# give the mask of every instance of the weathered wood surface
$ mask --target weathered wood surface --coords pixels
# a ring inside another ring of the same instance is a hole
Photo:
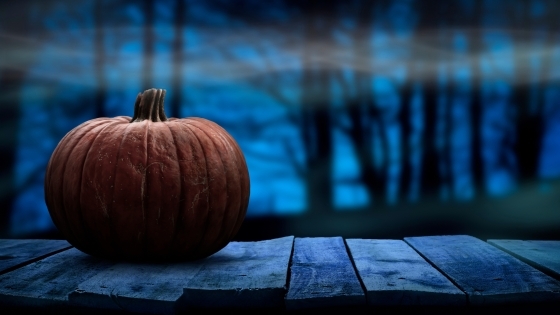
[[[287,278],[290,258],[292,251],[294,236],[258,242],[237,242],[231,243],[223,250],[205,260],[201,269],[189,280],[184,288],[184,295],[181,301],[188,307],[213,308],[229,308],[233,307],[256,308],[281,308],[284,304],[284,298],[287,288]]]
[[[59,240],[39,240],[33,239],[26,240],[4,239],[0,239],[0,275],[28,264],[72,247],[67,241]]]
[[[428,263],[415,251],[402,240],[346,239],[347,244],[359,275],[366,289],[368,304],[373,305],[466,305],[466,294],[460,290],[448,279]]]
[[[110,266],[112,262],[87,255],[74,248],[59,253],[45,258],[0,276],[0,304],[5,305],[28,306],[68,306],[68,294],[77,288],[78,284],[93,276],[102,270]]]
[[[487,242],[499,248],[538,269],[560,280],[560,241],[534,241],[512,240],[488,240]]]
[[[329,238],[296,238],[294,244],[294,250],[290,269],[291,273],[289,289],[285,299],[286,309],[291,310],[319,307],[365,305],[366,301],[365,295],[346,250],[342,237],[331,237]]]
[[[65,241],[29,240],[0,240],[0,265],[9,262],[0,278],[0,310],[7,306],[67,307],[72,306],[110,310],[150,313],[164,313],[189,312],[190,308],[285,308],[295,310],[310,308],[327,309],[333,306],[396,305],[461,305],[467,300],[472,304],[519,303],[543,301],[560,302],[560,282],[549,277],[512,256],[516,256],[554,275],[559,275],[560,246],[558,241],[531,241],[489,240],[488,243],[469,236],[448,236],[414,237],[404,239],[411,247],[398,240],[371,240],[347,239],[347,249],[342,238],[294,238],[289,237],[257,242],[233,242],[217,254],[200,261],[170,264],[138,264],[116,263],[93,257],[74,249]],[[288,282],[288,269],[292,273]],[[451,279],[456,288],[447,279]]]
[[[511,302],[520,303],[560,300],[560,283],[552,278],[487,243],[473,237],[464,235],[456,236],[440,236],[410,237],[404,239],[441,271],[454,281],[460,289],[467,293],[469,304],[498,304]]]
[[[144,313],[174,314],[190,307],[210,308],[215,307],[253,307],[282,306],[287,278],[288,264],[292,250],[293,236],[257,242],[232,242],[216,254],[199,261],[162,264],[143,264],[121,263],[107,269],[79,285],[77,289],[69,295],[70,302],[75,305]]]
[[[194,275],[202,265],[200,262],[187,262],[183,263],[163,264],[135,263],[119,263],[103,271],[78,285],[76,289],[69,294],[68,298],[71,304],[82,307],[121,310],[133,312],[164,314],[171,314],[175,313],[176,302],[182,294],[183,285]]]

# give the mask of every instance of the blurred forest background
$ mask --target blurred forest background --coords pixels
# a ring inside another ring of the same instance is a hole
[[[496,237],[560,237],[560,95],[560,1],[550,0],[462,0],[440,1],[400,0],[295,1],[157,0],[137,1],[117,0],[3,1],[0,5],[0,237],[31,237],[57,235],[44,202],[43,183],[46,164],[58,141],[75,126],[94,117],[132,116],[135,95],[151,87],[167,89],[166,112],[168,117],[200,116],[217,122],[233,135],[245,154],[251,176],[251,199],[242,238],[261,238],[278,234],[398,237],[408,234],[467,233]]]

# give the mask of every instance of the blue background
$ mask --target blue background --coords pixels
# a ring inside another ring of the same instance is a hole
[[[361,231],[388,231],[379,225],[391,221],[391,229],[407,233],[429,234],[444,231],[471,232],[474,225],[489,232],[493,221],[505,224],[494,231],[548,231],[560,226],[557,180],[560,176],[560,42],[559,3],[551,0],[359,1],[158,1],[29,1],[0,4],[1,156],[0,185],[2,237],[27,237],[55,231],[44,202],[43,183],[46,164],[58,141],[75,126],[94,117],[132,116],[135,95],[151,87],[167,89],[166,112],[168,117],[200,116],[219,123],[237,140],[245,155],[251,176],[251,197],[246,220],[284,226],[277,233],[371,235]]]

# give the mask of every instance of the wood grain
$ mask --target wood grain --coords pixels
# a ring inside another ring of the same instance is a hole
[[[295,238],[294,251],[292,258],[290,284],[286,298],[286,308],[290,310],[319,307],[366,305],[365,294],[358,279],[347,253],[345,245],[341,237],[331,237],[329,238]]]
[[[79,285],[77,290],[70,294],[69,299],[73,304],[85,307],[109,309],[143,313],[173,314],[192,307],[202,307],[206,308],[242,306],[247,307],[282,304],[287,277],[288,263],[292,249],[293,237],[285,237],[277,239],[255,242],[231,242],[224,249],[209,257],[198,261],[160,264],[143,264],[121,263],[107,269]]]
[[[183,287],[187,282],[202,266],[202,262],[186,262],[182,263],[157,264],[151,263],[119,263],[103,271],[78,285],[77,289],[69,294],[68,299],[74,305],[90,308],[121,310],[132,312],[147,313],[170,314],[175,313],[176,301],[181,297]]]
[[[293,244],[294,236],[281,238],[257,242],[233,242],[224,250],[206,259],[201,269],[189,280],[184,288],[184,295],[181,301],[188,307],[213,308],[232,308],[236,307],[251,308],[283,308],[286,291],[288,270]]]
[[[347,244],[359,275],[366,289],[368,304],[373,305],[466,305],[466,295],[460,290],[448,279],[428,263],[413,249],[401,240],[346,239]]]
[[[560,300],[560,283],[552,278],[485,242],[473,237],[464,235],[455,236],[436,236],[414,237],[405,238],[406,242],[412,246],[437,268],[446,275],[462,290],[467,293],[469,304],[500,304],[510,302],[522,303]]]
[[[69,293],[77,288],[78,284],[93,276],[102,270],[110,266],[112,262],[104,260],[85,254],[74,248],[70,249],[35,262],[0,276],[0,304],[28,306],[65,306],[69,305],[67,297]]]
[[[487,242],[499,248],[545,273],[557,279],[560,279],[560,241],[540,241],[536,240],[532,241],[514,240],[488,240]]]
[[[8,239],[0,239],[0,275],[16,269],[30,263],[73,247],[66,241],[64,240],[44,240],[30,239],[26,240]]]

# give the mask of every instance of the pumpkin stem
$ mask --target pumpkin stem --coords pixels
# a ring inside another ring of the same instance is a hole
[[[164,108],[163,104],[166,91],[162,89],[150,89],[143,92],[144,93],[139,93],[136,99],[134,109],[134,115],[131,120],[131,122],[139,122],[145,120],[150,120],[153,122],[158,122],[167,121],[167,118],[164,112]]]

